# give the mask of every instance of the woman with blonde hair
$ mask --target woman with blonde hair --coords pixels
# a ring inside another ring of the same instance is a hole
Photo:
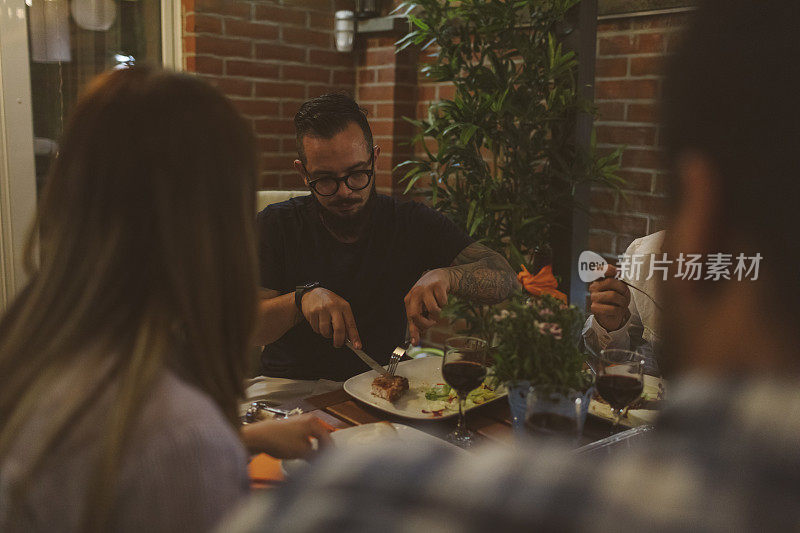
[[[27,255],[31,279],[0,323],[0,530],[129,531],[207,530],[248,491],[245,448],[235,430],[248,350],[251,346],[257,290],[254,219],[256,169],[254,143],[249,127],[225,98],[197,78],[136,67],[99,76],[77,104],[45,188]],[[324,443],[329,437],[316,418],[305,416],[294,420],[251,425],[243,436],[248,447],[294,458],[309,453],[312,435]]]

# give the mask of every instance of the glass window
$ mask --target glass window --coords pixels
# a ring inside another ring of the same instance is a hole
[[[120,66],[141,63],[162,65],[161,1],[157,0],[27,0],[31,87],[37,189],[41,187],[57,149],[65,121],[76,102],[78,96],[89,80],[103,71]]]

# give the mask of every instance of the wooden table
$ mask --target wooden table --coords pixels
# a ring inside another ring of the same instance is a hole
[[[307,413],[312,413],[335,428],[339,429],[382,421],[395,422],[410,426],[443,439],[456,426],[457,416],[449,419],[412,420],[392,415],[355,400],[342,389],[281,405],[282,409],[300,408]],[[502,398],[483,406],[477,407],[466,413],[467,427],[477,433],[481,440],[499,442],[508,442],[513,438],[509,406],[506,399]],[[580,445],[584,445],[609,436],[612,432],[610,423],[603,419],[588,415]]]

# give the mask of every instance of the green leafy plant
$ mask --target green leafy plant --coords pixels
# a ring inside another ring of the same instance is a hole
[[[413,30],[397,43],[399,49],[417,45],[427,54],[427,62],[420,72],[431,81],[450,83],[456,88],[453,98],[432,104],[424,120],[408,119],[418,130],[412,142],[424,148],[424,156],[397,165],[405,171],[406,192],[421,188],[433,207],[449,216],[472,237],[503,254],[515,268],[532,265],[535,251],[550,247],[558,218],[575,207],[574,196],[577,185],[588,181],[617,186],[618,152],[603,156],[596,154],[593,141],[587,151],[576,142],[575,127],[578,114],[595,112],[590,102],[582,98],[576,81],[579,58],[559,40],[567,32],[566,15],[580,0],[419,0],[402,4],[397,8],[408,14]],[[472,332],[486,331],[486,308],[458,300],[449,308],[450,316],[466,319]]]
[[[495,361],[493,378],[497,383],[528,381],[537,390],[547,394],[558,394],[567,395],[572,391],[583,392],[591,385],[591,377],[584,369],[585,356],[579,348],[578,342],[585,316],[576,306],[570,306],[549,295],[533,296],[521,291],[513,296],[503,309],[495,308],[488,331],[496,341],[491,353]]]

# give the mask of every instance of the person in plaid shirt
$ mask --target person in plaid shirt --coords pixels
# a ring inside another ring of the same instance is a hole
[[[668,402],[654,431],[633,446],[604,457],[577,455],[566,449],[536,445],[488,447],[468,455],[399,445],[330,453],[279,491],[262,496],[229,525],[237,531],[479,531],[680,531],[797,530],[800,526],[800,347],[798,340],[800,240],[796,236],[797,201],[800,197],[800,106],[794,101],[800,93],[800,3],[795,0],[714,0],[701,3],[670,65],[664,88],[664,133],[675,175],[670,184],[673,203],[665,249],[673,259],[681,252],[709,254],[762,255],[759,279],[682,280],[672,276],[664,290],[664,373],[671,379]]]

